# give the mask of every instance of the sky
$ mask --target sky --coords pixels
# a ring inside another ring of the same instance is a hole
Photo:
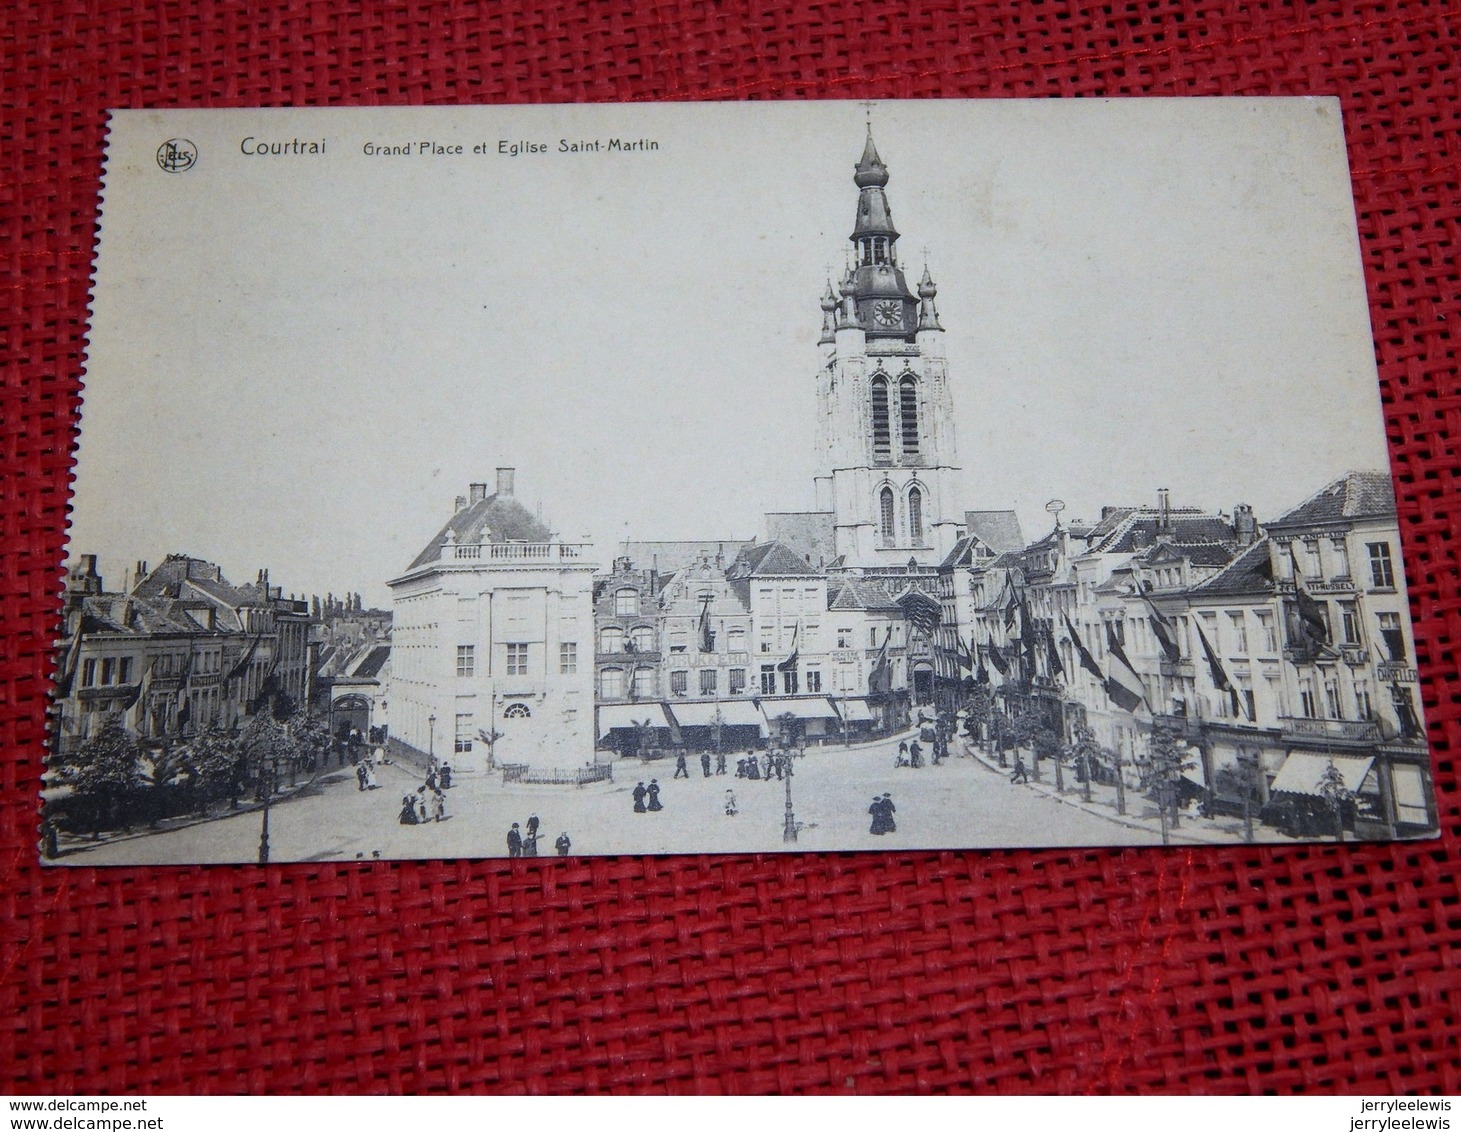
[[[389,604],[387,587],[448,518],[456,495],[514,465],[518,495],[567,540],[593,539],[606,563],[619,539],[752,538],[765,511],[811,509],[820,293],[844,261],[858,192],[851,179],[870,116],[907,271],[932,270],[947,342],[966,509],[1015,508],[1030,539],[1048,529],[1047,501],[1064,500],[1066,521],[1171,491],[1173,502],[1276,516],[1348,469],[1388,467],[1338,104],[1330,99],[1145,99],[117,112],[107,155],[70,553],[98,553],[110,587],[133,561],[184,552],[216,561],[233,581],[250,581],[262,565],[287,593],[362,592],[368,603]],[[167,138],[188,138],[199,157],[186,173],[160,170],[155,154]],[[654,140],[656,150],[560,152],[560,141]],[[324,154],[241,152],[293,140],[324,142]],[[544,152],[500,152],[528,141]]]

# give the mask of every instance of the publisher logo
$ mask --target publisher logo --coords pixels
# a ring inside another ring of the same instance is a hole
[[[170,173],[181,173],[190,170],[196,163],[198,156],[196,146],[188,139],[174,138],[166,141],[159,147],[156,157],[158,166],[163,170]]]

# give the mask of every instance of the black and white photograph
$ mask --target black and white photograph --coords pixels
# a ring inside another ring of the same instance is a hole
[[[1435,837],[1438,817],[1338,99],[1330,97],[114,111],[108,140],[39,848],[47,864],[85,866],[607,855],[1386,841]]]

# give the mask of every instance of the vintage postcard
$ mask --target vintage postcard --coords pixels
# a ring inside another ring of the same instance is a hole
[[[40,853],[49,862],[79,866],[553,855],[1247,843],[1430,837],[1438,824],[1338,101],[1316,98],[117,111],[109,134]]]

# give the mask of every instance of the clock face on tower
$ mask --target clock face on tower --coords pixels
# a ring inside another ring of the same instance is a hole
[[[882,300],[873,305],[873,315],[875,323],[879,326],[887,328],[901,325],[903,318],[902,303],[892,300]]]

